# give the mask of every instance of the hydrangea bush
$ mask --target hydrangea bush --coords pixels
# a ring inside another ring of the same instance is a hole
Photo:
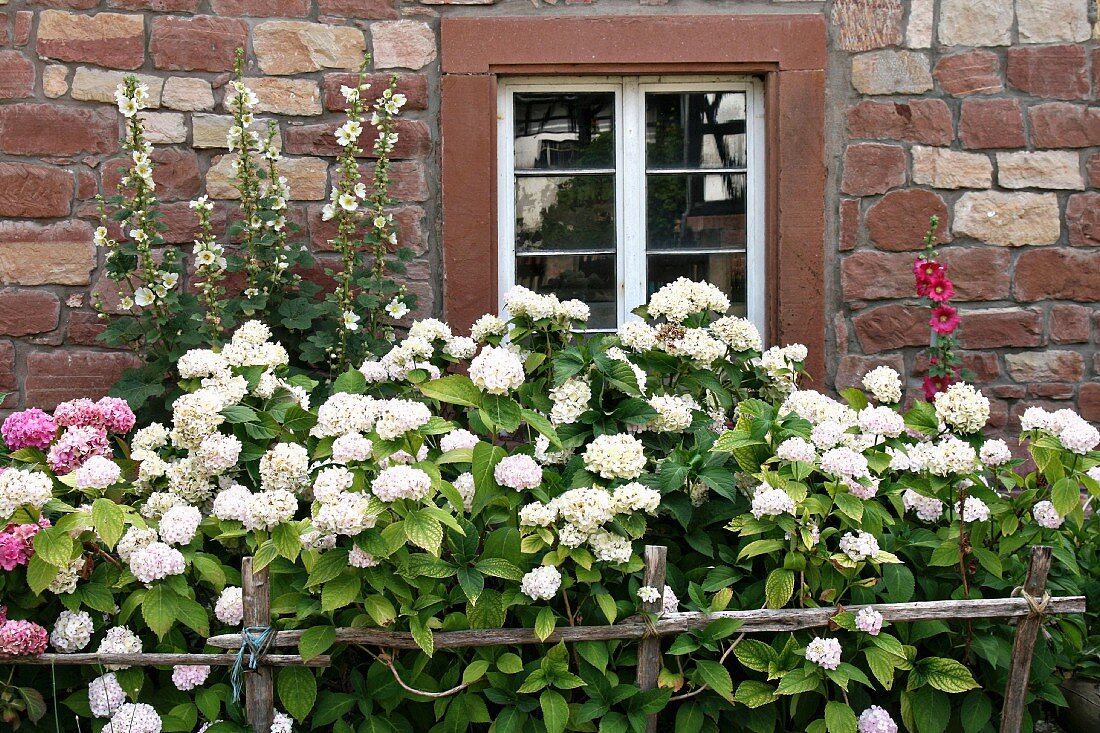
[[[1030,409],[1023,418],[1025,462],[1002,440],[982,437],[990,406],[979,390],[962,382],[905,410],[900,375],[879,367],[840,400],[799,386],[805,347],[764,347],[752,323],[729,315],[727,297],[711,285],[680,280],[659,290],[616,334],[585,335],[586,305],[516,288],[507,296],[508,321],[486,314],[465,337],[434,318],[415,322],[390,351],[340,375],[329,388],[289,368],[290,355],[262,322],[245,321],[221,344],[184,353],[177,366],[181,381],[169,422],[137,425],[127,407],[110,399],[14,413],[0,429],[11,455],[1,477],[0,600],[7,607],[0,653],[11,656],[56,652],[200,652],[210,634],[237,632],[242,622],[241,557],[270,572],[275,628],[304,630],[298,649],[304,658],[332,655],[327,668],[286,667],[276,671],[278,715],[271,733],[444,730],[641,732],[651,712],[681,731],[939,732],[994,730],[1010,653],[1012,628],[1001,620],[890,625],[873,606],[892,602],[1006,596],[1023,579],[1030,544],[1054,545],[1053,593],[1077,593],[1083,580],[1075,558],[1096,542],[1095,525],[1085,525],[1081,493],[1100,495],[1100,433],[1072,412]],[[67,730],[229,733],[247,728],[221,667],[113,668],[17,667],[0,693],[0,715],[10,724],[28,724]],[[666,640],[658,688],[643,692],[634,684],[638,644],[620,641],[436,650],[437,632],[526,626],[544,640],[557,626],[613,624],[660,600],[664,611],[830,607],[837,611],[826,629],[748,637],[729,619]],[[1056,670],[1080,663],[1086,630],[1080,617],[1052,620],[1032,678],[1036,704],[1063,705]],[[408,631],[420,649],[405,651],[334,643],[336,626]],[[643,586],[641,550],[646,543],[668,546],[667,587]]]

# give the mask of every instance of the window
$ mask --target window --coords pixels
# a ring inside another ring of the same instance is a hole
[[[729,295],[735,313],[751,318],[764,332],[763,85],[749,77],[583,77],[503,78],[498,83],[498,286],[501,295],[517,283],[535,291],[586,301],[592,310],[589,326],[594,330],[613,330],[657,289],[681,276],[715,283]]]

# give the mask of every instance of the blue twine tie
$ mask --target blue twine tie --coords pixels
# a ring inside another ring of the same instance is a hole
[[[242,643],[231,670],[231,681],[233,689],[233,701],[238,703],[244,683],[244,672],[255,672],[260,661],[267,652],[274,639],[272,626],[264,627],[246,627],[242,629]],[[246,663],[245,656],[247,652],[248,658]]]

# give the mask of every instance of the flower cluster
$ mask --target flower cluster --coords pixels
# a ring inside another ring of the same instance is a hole
[[[550,600],[556,595],[561,585],[562,575],[556,567],[550,566],[541,566],[532,570],[523,576],[520,587],[521,592],[533,600]]]
[[[840,666],[842,649],[838,639],[815,637],[807,646],[805,650],[805,656],[807,660],[827,670],[835,670]]]
[[[42,516],[37,523],[9,523],[0,533],[0,568],[6,571],[11,571],[17,567],[26,565],[34,553],[32,540],[41,528],[49,527],[51,523],[48,518]]]
[[[48,633],[45,628],[31,621],[5,619],[0,626],[0,657],[35,656],[44,652],[47,646]]]

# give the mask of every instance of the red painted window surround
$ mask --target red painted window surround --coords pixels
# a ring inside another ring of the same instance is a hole
[[[824,146],[826,29],[821,15],[775,14],[714,16],[445,18],[442,22],[442,201],[445,316],[456,327],[466,327],[483,312],[496,312],[496,131],[497,77],[501,75],[662,74],[754,74],[764,78],[766,119],[765,228],[767,271],[766,306],[769,343],[803,342],[810,350],[807,367],[817,383],[823,385],[825,349],[825,150]]]

